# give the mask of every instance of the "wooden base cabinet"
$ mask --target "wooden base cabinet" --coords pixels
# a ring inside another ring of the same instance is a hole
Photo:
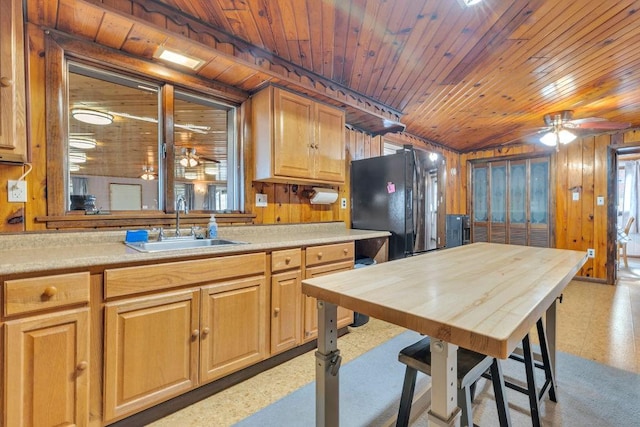
[[[14,427],[71,425],[87,426],[89,418],[89,308],[81,308],[5,322],[5,392],[4,425]]]
[[[197,383],[199,320],[199,292],[195,289],[107,304],[105,311],[105,376],[104,417],[107,422],[136,412],[153,404],[181,394],[193,388]]]
[[[116,298],[128,297],[105,304],[105,342],[104,417],[106,422],[111,422],[128,416],[199,386],[261,361],[268,356],[267,342],[268,326],[266,271],[266,253],[257,253],[208,259],[112,269],[105,272],[105,296]]]
[[[215,284],[202,289],[201,331],[200,383],[210,382],[233,372],[261,361],[267,356],[267,300],[265,275],[251,278]]]
[[[271,258],[272,262],[271,289],[271,354],[276,354],[298,346],[302,341],[302,316],[301,283],[302,274],[301,265],[302,254],[301,248],[273,251]]]
[[[306,249],[306,269],[305,278],[311,278],[343,271],[347,271],[353,269],[354,259],[354,242],[335,244],[310,247]],[[317,338],[318,329],[317,318],[317,299],[304,295],[304,341],[308,341]],[[338,329],[353,324],[353,311],[338,306],[337,316],[338,320]]]

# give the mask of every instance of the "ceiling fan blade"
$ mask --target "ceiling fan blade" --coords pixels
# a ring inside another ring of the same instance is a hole
[[[592,117],[594,118],[589,118],[574,120],[566,124],[566,128],[583,129],[610,130],[615,130],[624,129],[629,127],[632,125],[629,123],[617,122],[612,122],[602,118]]]
[[[201,160],[210,162],[219,163],[220,163],[220,161],[216,159],[211,158],[199,155],[198,158]]]
[[[542,134],[552,129],[549,127],[543,127],[539,128],[527,129],[523,131],[523,134],[515,138],[509,140],[505,142],[501,143],[502,146],[507,145],[514,144],[520,142],[525,143],[529,143],[533,137],[534,137]]]

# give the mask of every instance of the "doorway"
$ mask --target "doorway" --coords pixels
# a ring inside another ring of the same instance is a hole
[[[617,156],[615,177],[617,194],[616,199],[616,222],[617,236],[626,248],[626,263],[623,256],[618,253],[618,278],[640,279],[640,227],[638,223],[640,216],[640,147],[635,147],[630,150],[618,151]],[[616,250],[621,250],[616,244]]]

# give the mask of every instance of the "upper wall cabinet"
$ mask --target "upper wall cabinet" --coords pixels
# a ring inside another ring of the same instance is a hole
[[[26,159],[26,127],[24,42],[22,2],[13,0],[0,0],[0,47],[0,162],[9,162],[24,163]]]
[[[254,144],[255,162],[255,180],[286,183],[321,183],[339,185],[345,182],[345,115],[343,111],[276,87],[269,87],[254,95],[252,99],[252,132]]]

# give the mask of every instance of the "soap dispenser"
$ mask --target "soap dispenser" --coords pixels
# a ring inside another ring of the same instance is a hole
[[[208,226],[208,238],[213,239],[217,238],[218,230],[218,226],[216,222],[215,216],[212,214],[209,221]]]

